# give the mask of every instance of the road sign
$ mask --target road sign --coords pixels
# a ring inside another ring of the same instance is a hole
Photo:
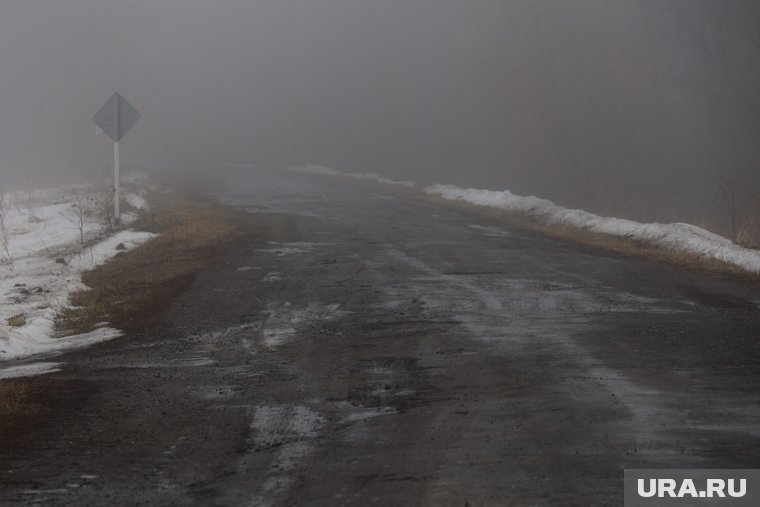
[[[129,130],[139,119],[140,115],[138,111],[118,93],[115,93],[100,109],[92,118],[93,122],[106,133],[110,138],[116,142],[120,141]]]
[[[104,104],[92,118],[93,122],[114,141],[114,218],[117,223],[120,219],[120,202],[121,198],[120,191],[119,162],[119,142],[140,117],[140,113],[118,93],[114,93],[110,99]]]

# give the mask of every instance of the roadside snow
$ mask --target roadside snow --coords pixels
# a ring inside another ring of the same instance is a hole
[[[116,233],[108,238],[96,244],[89,248],[85,248],[79,255],[72,256],[68,263],[69,267],[81,272],[87,270],[92,269],[105,263],[120,251],[128,251],[136,247],[156,236],[152,233],[129,230],[125,230]]]
[[[312,164],[307,165],[287,168],[288,170],[308,174],[317,174],[322,175],[337,176],[341,174],[338,171],[318,165]]]
[[[407,187],[411,188],[416,186],[415,181],[401,181],[390,179],[373,172],[369,173],[342,173],[338,171],[318,165],[311,164],[307,165],[287,168],[287,170],[307,174],[313,174],[331,176],[341,176],[353,178],[370,179],[384,184]]]
[[[708,259],[715,259],[754,273],[760,273],[760,251],[742,247],[721,236],[690,224],[682,223],[641,223],[624,219],[602,217],[582,210],[565,208],[545,199],[532,196],[518,196],[506,190],[500,191],[481,189],[463,188],[451,185],[435,184],[421,189],[426,193],[452,200],[458,200],[482,206],[498,208],[510,212],[523,214],[537,221],[550,225],[562,225],[639,241],[651,246],[671,251],[695,254]],[[355,173],[346,174],[317,165],[306,165],[288,169],[293,171],[305,173],[371,179],[382,183],[412,188],[418,185],[412,181],[398,181],[389,179],[374,173],[361,174]]]
[[[760,251],[744,248],[723,237],[693,225],[682,223],[640,223],[629,220],[603,217],[581,210],[564,208],[548,200],[530,196],[519,196],[507,191],[499,191],[465,188],[437,184],[424,188],[424,192],[452,200],[459,200],[478,205],[497,208],[525,215],[533,219],[550,225],[555,224],[573,227],[594,232],[618,236],[638,241],[670,251],[692,253],[703,257],[722,261],[752,272],[760,272]]]
[[[127,203],[133,207],[138,210],[146,210],[148,207],[147,201],[141,196],[137,194],[133,193],[125,194],[125,199]]]
[[[0,371],[0,379],[5,379],[40,375],[60,371],[60,367],[61,363],[55,362],[38,362],[5,368]]]
[[[373,173],[349,173],[344,175],[348,177],[368,179],[376,181],[380,183],[391,185],[409,187],[407,188],[412,188],[416,186],[416,184],[414,181],[406,180],[402,181],[394,180],[381,176],[376,173],[372,172]]]
[[[103,193],[92,187],[80,185],[25,193],[5,194],[3,212],[7,236],[7,252],[3,247],[1,257],[6,260],[0,266],[0,361],[87,345],[119,336],[119,331],[104,326],[86,334],[62,337],[56,336],[55,325],[56,313],[68,304],[68,297],[73,292],[84,288],[81,279],[81,273],[104,263],[121,251],[133,248],[152,238],[153,234],[125,229],[102,239],[107,230],[99,212],[106,203]],[[144,198],[136,193],[127,193],[124,199],[135,209],[146,209],[147,203]],[[26,322],[20,326],[11,326],[7,319],[22,314]],[[122,221],[128,224],[136,219],[136,213],[124,213]],[[82,246],[82,237],[86,246]]]

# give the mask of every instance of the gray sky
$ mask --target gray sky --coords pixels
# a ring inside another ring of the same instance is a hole
[[[394,177],[500,188],[546,196],[567,204],[602,209],[611,198],[622,212],[640,215],[647,199],[682,213],[696,197],[705,201],[721,175],[737,175],[747,188],[757,188],[760,158],[760,18],[752,0],[394,0],[143,0],[0,0],[0,184],[18,182],[22,176],[79,178],[107,170],[112,148],[105,136],[96,136],[89,117],[116,90],[139,109],[143,117],[122,143],[125,164],[140,167],[205,167],[217,162],[246,162],[262,167],[317,163],[345,171],[378,172]]]

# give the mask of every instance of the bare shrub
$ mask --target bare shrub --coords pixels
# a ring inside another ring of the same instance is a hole
[[[738,244],[750,248],[760,249],[760,197],[753,197],[745,207],[745,213],[743,213],[742,218],[738,226],[737,239]]]
[[[35,199],[35,180],[31,177],[28,176],[23,179],[24,195],[24,207],[29,222],[36,222],[40,221],[40,218],[36,216]]]
[[[737,191],[737,183],[735,178],[722,177],[716,196],[717,204],[728,220],[730,231],[730,239],[736,244],[738,241],[739,219],[742,206]]]
[[[84,244],[85,240],[84,233],[86,223],[87,207],[86,205],[87,199],[77,192],[74,197],[74,201],[69,209],[65,212],[60,212],[60,215],[67,219],[67,220],[73,224],[79,233],[80,240],[80,244]]]
[[[736,244],[750,248],[760,248],[760,197],[756,193],[754,196],[742,190],[734,177],[723,177],[716,194],[716,200],[719,207],[728,223],[730,236],[728,237]]]
[[[96,187],[95,198],[97,213],[105,225],[108,231],[112,231],[116,223],[114,211],[114,191],[113,184],[110,179],[108,174],[103,174],[98,180]]]
[[[8,216],[11,206],[11,196],[0,191],[0,263],[12,271],[14,271],[15,260],[10,249],[10,232],[8,226]]]

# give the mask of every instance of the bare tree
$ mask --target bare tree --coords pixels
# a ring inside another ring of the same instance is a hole
[[[735,178],[723,177],[721,180],[716,197],[719,206],[728,219],[731,233],[730,239],[736,244],[738,241],[738,230],[741,207],[741,203],[737,193],[737,184]]]
[[[728,219],[731,233],[730,239],[735,242],[737,241],[737,227],[739,211],[739,206],[737,197],[736,184],[735,180],[724,177],[720,184],[716,198],[721,209],[726,215]]]
[[[85,244],[84,232],[86,223],[86,205],[85,207],[86,199],[78,193],[75,196],[75,200],[67,213],[61,212],[59,213],[74,225],[79,232],[80,240],[80,244]]]
[[[98,211],[107,228],[109,231],[113,230],[115,224],[114,207],[114,192],[113,185],[110,180],[110,170],[105,174],[101,175],[97,184],[96,197]]]
[[[10,194],[6,194],[0,191],[0,263],[12,271],[14,271],[15,260],[10,249],[10,234],[7,221],[8,219],[8,214],[11,207],[11,199]]]
[[[756,196],[750,200],[749,205],[745,207],[747,210],[743,215],[738,228],[737,236],[739,244],[746,247],[753,248],[760,248],[760,197]]]
[[[37,222],[41,219],[35,215],[35,182],[33,178],[28,176],[23,179],[26,212],[29,222]]]

